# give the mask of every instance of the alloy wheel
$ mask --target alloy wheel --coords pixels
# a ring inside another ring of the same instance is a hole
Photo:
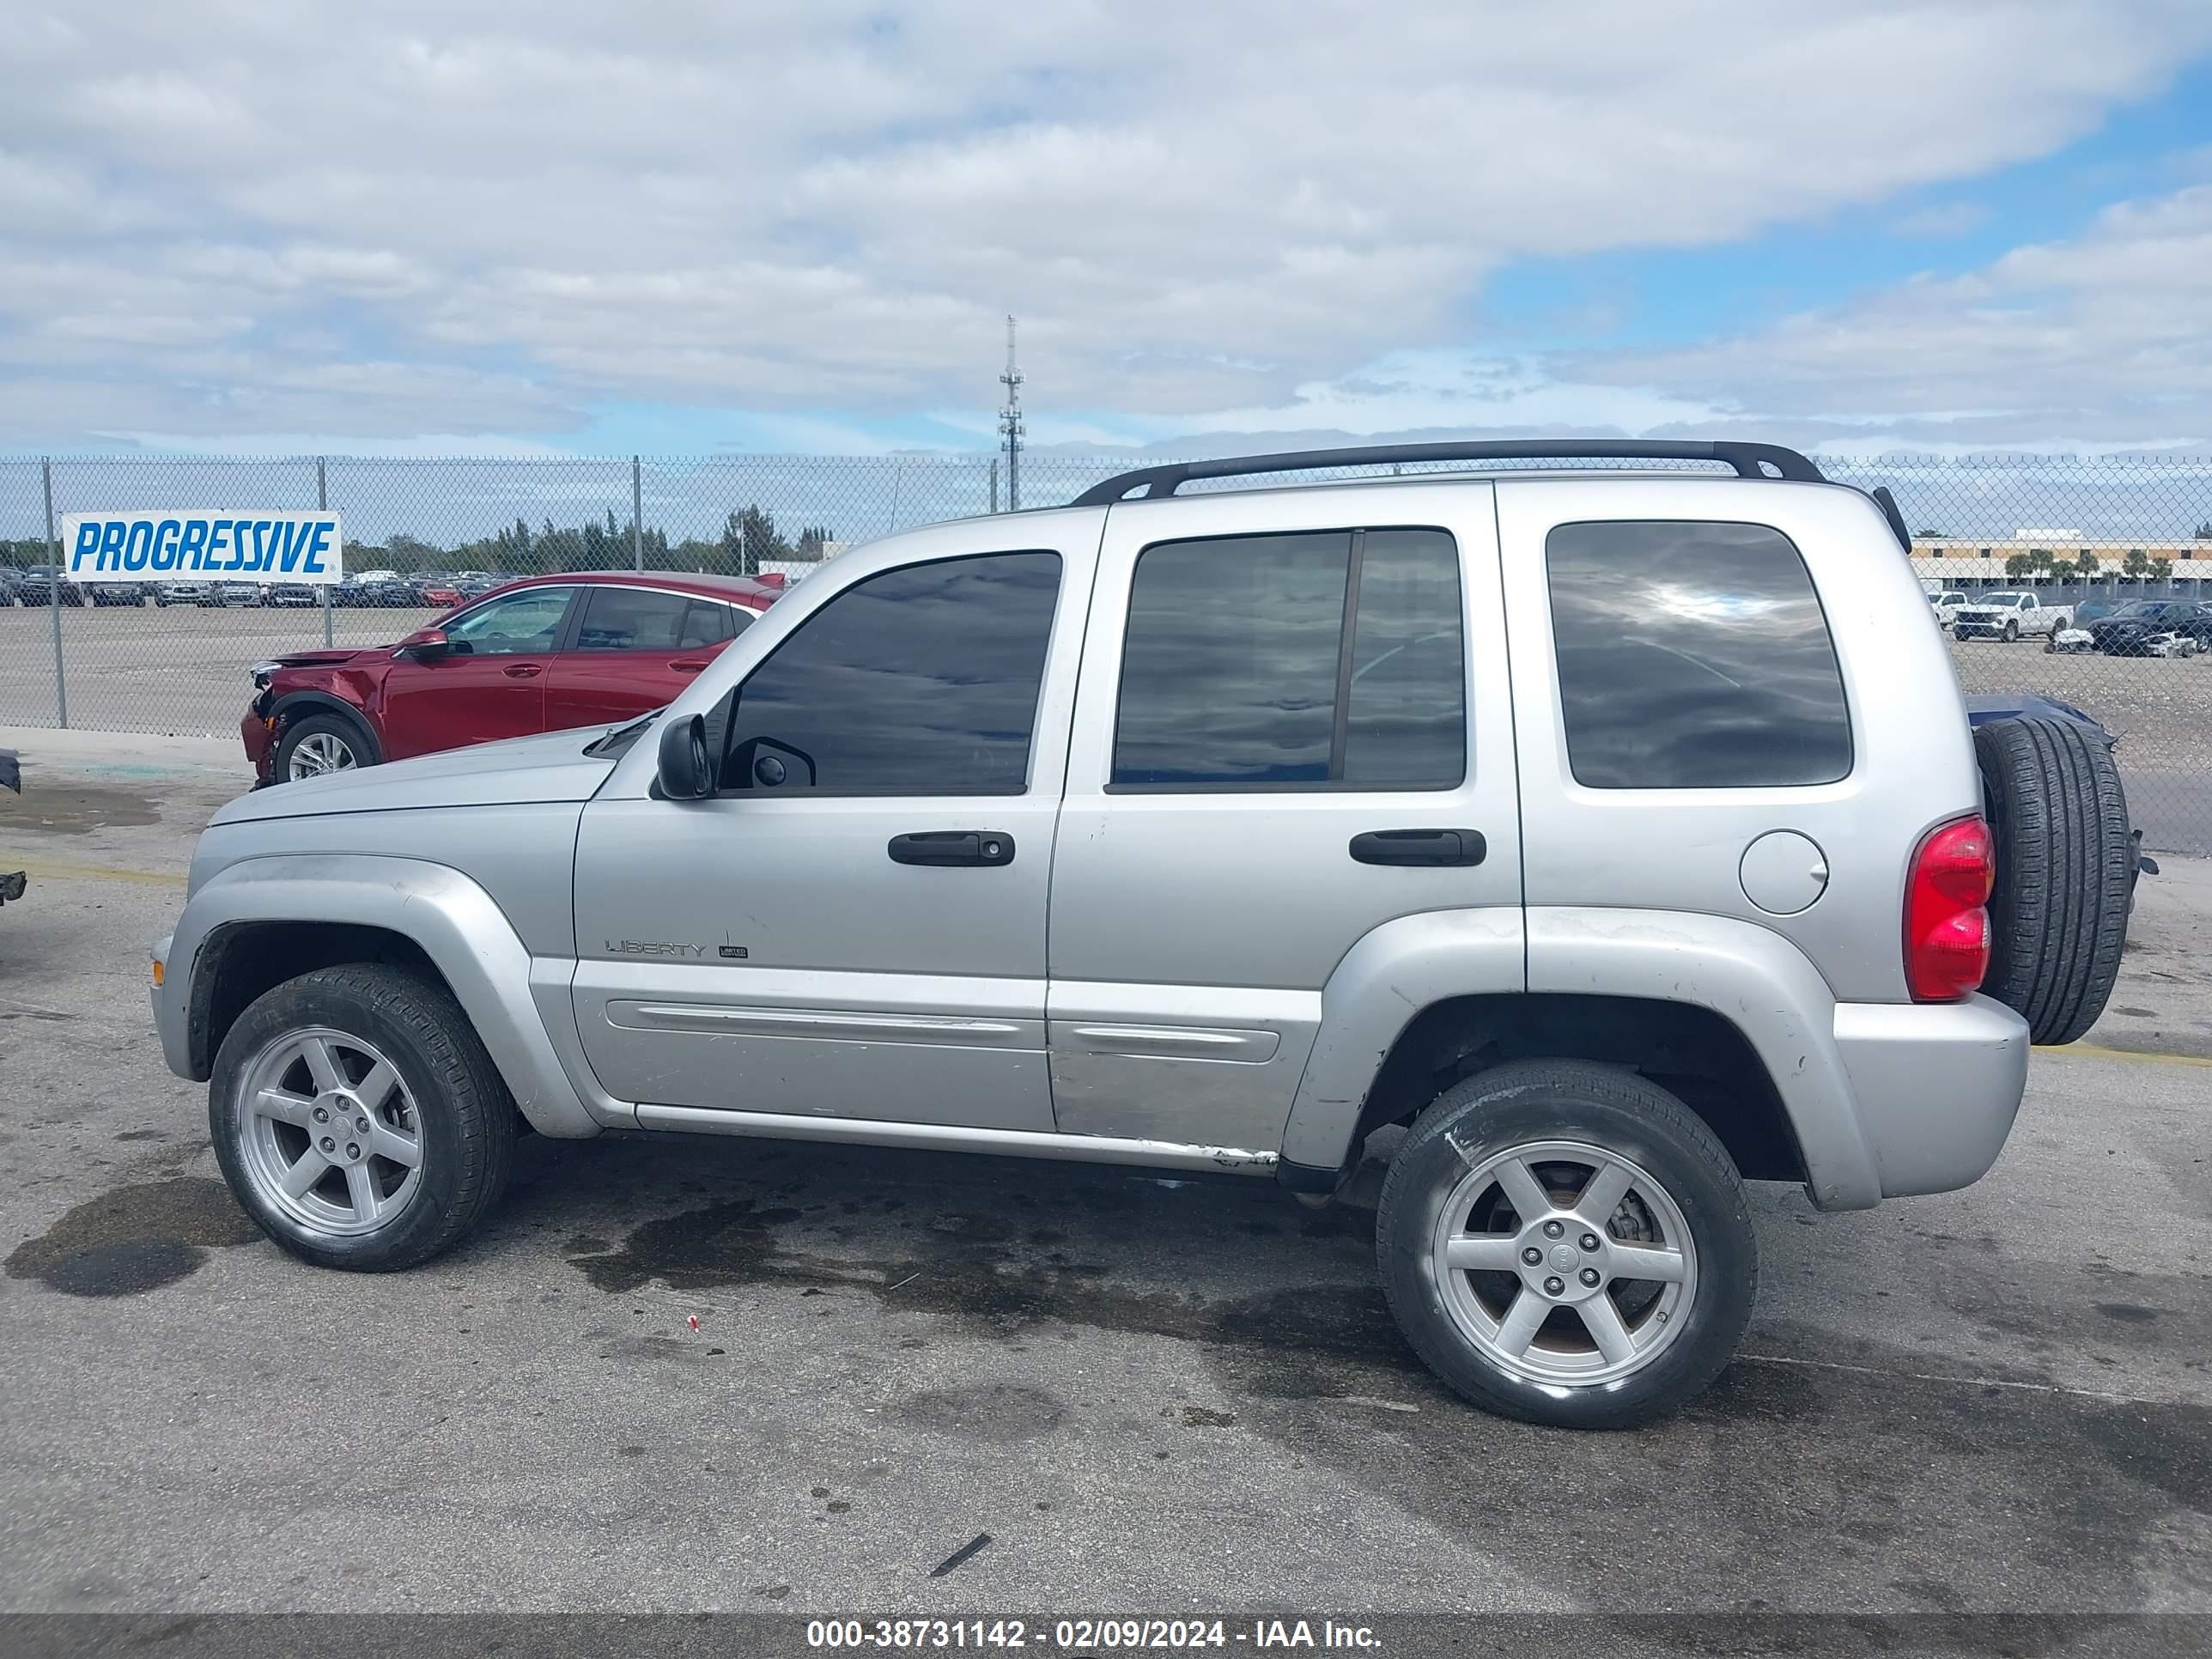
[[[329,732],[316,732],[307,735],[294,746],[289,760],[288,776],[293,781],[356,768],[357,761],[350,744],[338,733]]]
[[[239,1121],[243,1167],[265,1200],[300,1224],[328,1235],[360,1235],[389,1224],[413,1201],[421,1186],[423,1146],[421,1115],[408,1083],[387,1057],[362,1037],[317,1026],[287,1033],[266,1045],[240,1073]]]
[[[1617,1380],[1650,1364],[1679,1336],[1698,1292],[1698,1256],[1686,1220],[1674,1197],[1642,1167],[1601,1147],[1574,1141],[1536,1141],[1510,1147],[1474,1165],[1456,1182],[1437,1213],[1430,1262],[1446,1311],[1465,1340],[1507,1372],[1541,1384],[1579,1387]]]

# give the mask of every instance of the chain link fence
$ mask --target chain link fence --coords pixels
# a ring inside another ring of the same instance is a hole
[[[1013,506],[1000,459],[986,456],[729,456],[678,458],[203,459],[121,458],[0,461],[0,724],[204,734],[234,731],[247,695],[246,666],[265,658],[324,645],[366,646],[395,640],[435,613],[412,580],[617,567],[804,575],[815,560],[890,532]],[[1968,599],[2023,590],[2091,627],[2091,639],[2046,640],[2033,620],[2020,636],[1954,640],[1951,653],[1968,692],[2035,692],[2078,706],[2116,733],[2134,816],[2154,849],[2212,855],[2212,457],[1905,457],[1820,459],[1831,479],[1894,492],[1914,535],[1914,562],[1929,592]],[[326,607],[255,588],[208,597],[86,586],[24,604],[10,575],[58,559],[48,526],[72,510],[318,507],[343,514],[348,572],[393,571],[401,582],[349,585]],[[1129,460],[1030,453],[1020,458],[1019,506],[1058,505],[1132,464]],[[1255,487],[1270,479],[1198,482],[1190,489]],[[1298,478],[1375,473],[1364,467]]]

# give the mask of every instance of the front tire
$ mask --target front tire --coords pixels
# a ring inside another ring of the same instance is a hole
[[[1757,1286],[1757,1244],[1738,1173],[1712,1132],[1673,1094],[1629,1072],[1584,1061],[1534,1060],[1511,1063],[1468,1079],[1442,1095],[1418,1120],[1393,1160],[1380,1202],[1376,1246],[1386,1295],[1405,1337],[1432,1370],[1476,1406],[1528,1422],[1576,1428],[1627,1428],[1671,1412],[1704,1389],[1727,1364],[1748,1321]]]
[[[288,722],[273,766],[277,779],[289,782],[375,764],[378,757],[356,726],[343,717],[331,714],[314,714]]]
[[[2017,620],[2008,620],[2004,625],[2002,638],[2006,644],[2016,643],[2021,634]]]
[[[277,986],[249,1006],[226,1036],[216,1056],[210,1092],[210,1132],[218,1161],[235,1200],[270,1239],[313,1265],[356,1271],[398,1271],[439,1256],[465,1236],[496,1200],[508,1176],[517,1112],[510,1095],[459,1006],[442,986],[386,964],[356,963],[317,970]]]

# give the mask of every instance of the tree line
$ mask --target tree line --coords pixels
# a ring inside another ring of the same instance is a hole
[[[647,527],[634,537],[631,525],[609,510],[603,520],[559,527],[548,517],[538,529],[521,518],[489,536],[444,548],[406,533],[394,534],[380,546],[349,544],[346,551],[349,568],[380,565],[405,573],[433,569],[480,569],[502,574],[535,574],[580,569],[629,568],[641,556],[645,568],[755,575],[769,562],[817,562],[835,535],[827,525],[808,525],[789,538],[779,526],[774,515],[754,503],[728,514],[720,533],[710,540],[692,537],[672,544],[665,530]]]
[[[2038,580],[2086,581],[2096,579],[2105,567],[2096,554],[2085,550],[2070,558],[2042,549],[2010,555],[2004,562],[2007,579],[2018,582]],[[2173,562],[2168,556],[2148,557],[2141,549],[2131,550],[2118,563],[2116,574],[2129,580],[2166,582],[2172,574]]]

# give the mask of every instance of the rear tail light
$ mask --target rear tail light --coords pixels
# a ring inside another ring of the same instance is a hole
[[[1978,988],[1989,969],[1991,944],[1988,902],[1996,874],[1993,839],[1988,825],[1978,817],[1951,822],[1928,833],[1916,850],[1907,879],[1905,913],[1904,959],[1908,988],[1915,1001],[1945,1001],[1962,999]]]

